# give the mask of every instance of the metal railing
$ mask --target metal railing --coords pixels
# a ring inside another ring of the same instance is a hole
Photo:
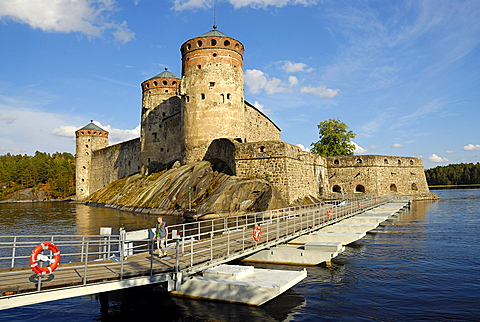
[[[265,248],[271,247],[355,215],[361,212],[393,200],[393,196],[369,197],[363,195],[358,198],[273,210],[230,217],[205,220],[169,226],[170,235],[167,241],[169,257],[161,258],[153,256],[155,245],[152,239],[153,229],[148,229],[131,234],[124,232],[117,235],[76,236],[71,235],[33,236],[0,236],[0,297],[30,291],[28,284],[22,289],[8,291],[2,290],[2,280],[9,279],[31,278],[32,272],[28,269],[31,250],[39,244],[47,241],[55,244],[61,251],[61,264],[54,272],[56,284],[62,287],[66,285],[85,285],[103,280],[120,280],[137,276],[168,274],[180,272],[186,277],[209,267],[251,254]],[[48,289],[52,281],[47,277],[38,276],[31,284],[35,286],[35,291],[42,291],[44,286]],[[260,240],[253,239],[253,231],[256,226],[263,228]],[[74,270],[77,278],[74,282],[69,274]],[[99,272],[100,267],[107,273]],[[65,283],[60,282],[65,275]]]

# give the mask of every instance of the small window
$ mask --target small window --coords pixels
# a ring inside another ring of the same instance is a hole
[[[410,165],[414,165],[414,161],[412,160],[410,160]]]
[[[335,193],[341,193],[342,189],[339,185],[334,185],[332,188],[332,192]]]
[[[190,102],[190,98],[191,97],[187,96],[186,97],[187,102]]]
[[[209,85],[210,87],[214,87],[215,86],[215,82],[210,82]]]
[[[229,40],[225,40],[224,42],[224,46],[229,46],[230,44]]]
[[[190,50],[191,48],[191,44],[190,43],[186,45],[187,50]]]
[[[212,57],[213,55],[213,57],[217,57],[217,53],[213,53]]]
[[[201,69],[202,68],[201,65],[197,65],[197,69]]]
[[[211,40],[211,45],[214,46],[217,44],[217,41],[214,39]]]
[[[388,164],[389,162],[387,158],[384,159],[384,164]]]
[[[358,163],[362,163],[362,159],[361,158],[357,158],[356,161]]]
[[[157,86],[159,84],[155,81],[153,82],[154,86]]]
[[[198,42],[197,40],[197,45],[198,47],[202,47],[203,44],[201,40],[199,40]]]
[[[164,80],[162,83],[164,84],[162,85],[167,85],[168,84],[167,81]]]
[[[418,189],[417,185],[415,184],[417,183],[412,183],[411,188],[412,190],[417,191]]]
[[[334,162],[335,165],[339,165],[340,163],[338,159],[335,159]]]
[[[364,186],[359,184],[359,186],[358,184],[355,188],[355,192],[358,193],[365,193],[365,188]]]
[[[231,98],[231,94],[229,93],[227,93],[227,99],[230,100]]]
[[[390,186],[390,191],[393,192],[397,192],[397,188],[395,184],[392,183]]]
[[[201,94],[201,98],[203,101],[206,97],[204,93]]]
[[[172,85],[177,85],[177,83],[178,82],[174,81],[173,80]]]
[[[263,153],[264,151],[265,153],[265,146],[260,146],[259,151]]]
[[[399,158],[398,161],[398,165],[401,165],[402,162]]]

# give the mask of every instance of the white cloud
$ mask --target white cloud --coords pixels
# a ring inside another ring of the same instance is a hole
[[[391,146],[394,148],[399,148],[403,147],[403,145],[398,143],[396,143]]]
[[[450,161],[446,158],[443,158],[435,154],[432,154],[432,155],[428,157],[428,161],[435,163],[447,163]]]
[[[285,92],[288,90],[285,86],[280,79],[276,78],[269,79],[267,75],[263,72],[259,70],[254,69],[252,70],[247,70],[244,77],[246,86],[248,87],[249,92],[253,94],[257,94],[264,90],[268,94],[272,94]]]
[[[253,104],[256,108],[266,115],[271,115],[272,111],[269,109],[264,108],[264,105],[259,103],[258,101],[255,101]]]
[[[26,24],[35,29],[40,29],[46,32],[68,33],[73,32],[77,32],[96,37],[102,35],[104,31],[111,30],[114,39],[122,43],[126,43],[134,38],[134,33],[127,26],[126,22],[120,23],[108,20],[108,15],[117,10],[114,0],[62,0],[64,1],[52,0],[33,1],[31,0],[11,0],[0,2],[0,18],[6,18],[13,21]]]
[[[289,76],[288,80],[289,82],[290,87],[292,87],[298,85],[299,81],[298,81],[297,77],[293,76]]]
[[[289,61],[284,61],[282,67],[281,65],[280,69],[284,70],[288,73],[302,72],[306,72],[308,73],[313,71],[315,69],[313,68],[307,68],[308,66],[307,64],[299,62],[300,63],[297,63]]]
[[[316,4],[319,0],[228,0],[229,3],[233,5],[235,9],[246,7],[260,8],[275,7],[283,7],[287,5],[300,5],[307,6]],[[174,4],[173,9],[177,11],[200,8],[210,8],[212,5],[212,1],[208,0],[174,0],[173,2]]]
[[[339,92],[338,88],[334,90],[332,89],[328,89],[324,86],[316,87],[306,86],[308,87],[302,87],[300,90],[301,93],[309,93],[317,96],[323,98],[332,98],[336,96]]]
[[[446,150],[445,153],[450,154],[456,153],[455,152],[450,150]]]
[[[17,121],[17,117],[12,115],[1,115],[0,113],[0,122],[4,122],[6,124],[12,124],[16,119]]]
[[[350,143],[354,144],[355,146],[354,154],[363,154],[368,152],[368,149],[363,148],[356,143],[352,141]]]
[[[465,146],[464,145],[463,150],[468,151],[479,151],[480,149],[480,145],[476,144],[478,145],[469,144]]]
[[[301,144],[296,144],[297,147],[298,145],[299,149],[300,147],[302,151],[310,152],[310,148],[307,148],[305,147]]]

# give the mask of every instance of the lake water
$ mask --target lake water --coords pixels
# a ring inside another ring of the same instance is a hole
[[[139,288],[108,293],[108,305],[101,306],[99,295],[80,297],[0,311],[0,319],[14,321],[119,321],[141,319],[154,319],[160,321],[403,321],[480,321],[480,189],[435,190],[441,199],[435,202],[415,202],[409,211],[403,213],[400,217],[368,234],[365,238],[346,247],[346,251],[336,258],[331,267],[319,266],[307,267],[308,277],[285,293],[261,307],[256,307],[170,297],[163,292],[153,291],[148,288]],[[154,227],[155,217],[130,214],[110,209],[89,207],[82,205],[58,203],[41,204],[0,204],[0,235],[65,233],[70,234],[97,234],[100,227],[113,227],[115,233],[122,224],[128,230]],[[302,269],[281,265],[254,265],[260,267],[280,269]],[[178,222],[178,218],[167,218],[169,225]]]

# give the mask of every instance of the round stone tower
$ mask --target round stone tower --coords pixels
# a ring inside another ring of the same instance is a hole
[[[141,83],[142,91],[141,135],[141,151],[140,155],[141,173],[146,174],[159,170],[173,161],[181,159],[181,147],[179,144],[181,137],[180,123],[181,101],[179,94],[181,78],[166,70],[165,71]]]
[[[96,125],[91,120],[91,123],[76,131],[76,187],[76,199],[80,201],[85,200],[90,194],[90,186],[92,170],[92,159],[93,151],[104,148],[108,146],[108,132]]]
[[[243,59],[244,47],[242,43],[214,29],[202,35],[187,41],[181,46],[182,62],[182,77],[181,92],[183,96],[183,104],[182,121],[184,140],[183,163],[202,160],[210,144],[214,139],[223,138],[229,138],[244,142],[244,92]]]

